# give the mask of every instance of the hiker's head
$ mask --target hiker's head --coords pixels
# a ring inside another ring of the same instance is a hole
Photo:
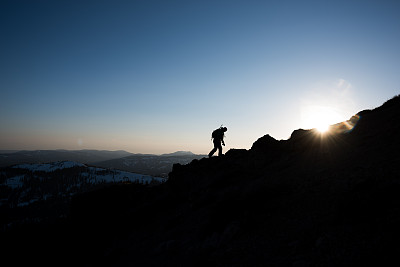
[[[227,128],[226,127],[222,127],[223,132],[226,132],[227,130]]]

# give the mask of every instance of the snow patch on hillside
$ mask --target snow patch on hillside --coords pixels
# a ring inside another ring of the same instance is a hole
[[[62,169],[66,169],[76,167],[85,167],[86,165],[77,162],[71,161],[58,161],[60,162],[56,162],[41,164],[21,164],[13,166],[13,168],[21,169],[25,169],[29,170],[33,172],[37,172],[41,171],[46,172],[51,172]]]

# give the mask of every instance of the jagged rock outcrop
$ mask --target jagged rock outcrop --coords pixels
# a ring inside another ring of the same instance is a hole
[[[396,97],[378,109],[361,113],[347,122],[350,126],[336,125],[331,134],[322,135],[312,130],[296,130],[289,140],[278,141],[267,135],[256,141],[250,150],[230,150],[224,157],[196,160],[187,165],[175,165],[165,186],[164,197],[160,201],[169,200],[162,217],[157,217],[157,225],[168,225],[151,234],[155,250],[146,251],[142,264],[149,258],[159,258],[158,264],[169,266],[177,265],[260,266],[270,265],[285,266],[336,265],[383,264],[397,258],[395,251],[399,248],[397,240],[400,236],[397,224],[400,220],[398,209],[400,203],[399,148],[399,123],[400,99]],[[132,246],[128,252],[120,258],[122,263],[129,263],[139,246]]]

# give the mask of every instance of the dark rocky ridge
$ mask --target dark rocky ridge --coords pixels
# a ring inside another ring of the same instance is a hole
[[[71,262],[87,265],[124,266],[352,266],[397,264],[400,250],[400,154],[400,97],[395,97],[377,109],[361,112],[347,124],[359,120],[352,131],[344,124],[334,125],[330,134],[321,135],[312,130],[296,130],[289,140],[278,141],[267,135],[256,141],[250,150],[229,150],[224,157],[194,160],[188,165],[175,165],[167,183],[159,186],[145,187],[134,185],[115,186],[76,197],[71,208],[71,214],[67,222],[52,228],[56,233],[63,232],[69,245],[52,254],[58,257],[70,255]]]

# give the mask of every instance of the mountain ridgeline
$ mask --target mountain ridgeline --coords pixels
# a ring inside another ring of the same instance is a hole
[[[102,265],[107,266],[350,266],[398,264],[400,221],[400,97],[395,97],[378,108],[361,112],[347,122],[333,126],[330,132],[321,134],[314,130],[295,130],[288,140],[277,141],[268,134],[257,140],[249,150],[241,149],[230,150],[222,157],[195,159],[188,165],[175,164],[167,182],[156,186],[120,185],[74,196],[68,220],[29,235],[23,235],[26,247],[40,236],[41,247],[30,253],[41,259],[52,256],[65,259],[67,264],[94,266]]]

